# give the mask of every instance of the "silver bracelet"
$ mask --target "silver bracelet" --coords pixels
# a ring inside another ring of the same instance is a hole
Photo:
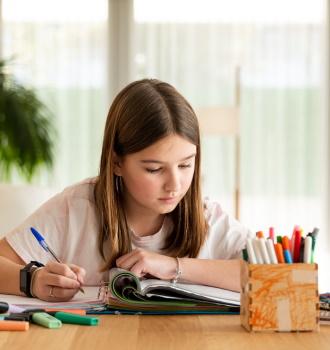
[[[174,284],[176,284],[179,280],[180,276],[182,275],[182,271],[180,261],[181,260],[177,257],[176,256],[177,265],[174,278],[173,278],[171,282]]]
[[[36,272],[44,267],[44,266],[40,267],[35,267],[32,271],[30,286],[30,295],[31,293],[32,297],[36,297],[35,296],[33,293],[33,287],[36,274]]]

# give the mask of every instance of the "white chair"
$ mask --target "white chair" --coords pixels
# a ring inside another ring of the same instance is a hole
[[[240,216],[240,131],[239,133],[240,127],[239,119],[240,113],[240,69],[237,67],[235,74],[235,92],[234,103],[232,106],[222,107],[221,106],[211,107],[197,108],[196,113],[198,117],[202,136],[229,136],[234,138],[235,147],[234,162],[235,170],[234,175],[235,177],[234,182],[235,186],[234,193],[234,215],[238,220]]]
[[[57,192],[53,189],[40,187],[27,185],[22,185],[0,184],[0,238],[5,234],[18,225],[31,214],[44,202]]]

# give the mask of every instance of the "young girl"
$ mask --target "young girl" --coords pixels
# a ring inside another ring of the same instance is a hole
[[[47,301],[66,301],[74,296],[82,285],[98,285],[99,281],[107,279],[108,270],[115,266],[129,270],[140,276],[152,276],[160,279],[190,282],[235,290],[239,290],[239,258],[249,232],[237,222],[224,213],[218,204],[202,200],[200,182],[200,136],[197,118],[190,104],[169,84],[156,80],[143,79],[132,83],[122,90],[115,99],[109,111],[105,128],[99,175],[68,188],[45,203],[21,225],[10,232],[0,242],[0,293],[34,296]],[[45,240],[63,263],[57,262],[42,249],[30,231],[32,226],[44,236]],[[45,265],[35,264],[29,261],[37,261]]]

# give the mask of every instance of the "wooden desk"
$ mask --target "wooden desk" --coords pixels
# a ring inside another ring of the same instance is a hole
[[[110,316],[101,316],[101,325],[94,327],[70,325],[63,325],[61,329],[53,330],[40,327],[32,324],[28,332],[0,332],[0,349],[17,350],[71,350],[80,349],[97,350],[101,349],[114,350],[134,349],[153,350],[164,349],[168,350],[175,349],[225,349],[282,350],[306,349],[323,350],[330,348],[330,326],[321,326],[320,332],[310,333],[248,333],[240,325],[239,316],[210,316],[206,315],[198,316]]]

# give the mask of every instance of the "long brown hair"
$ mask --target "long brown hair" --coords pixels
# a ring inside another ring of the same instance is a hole
[[[170,214],[174,224],[173,232],[167,237],[163,251],[166,255],[182,257],[196,257],[205,239],[207,228],[201,196],[200,179],[200,136],[197,118],[191,106],[175,88],[164,82],[154,79],[143,79],[130,84],[121,91],[116,97],[110,108],[107,118],[104,135],[99,175],[97,179],[94,192],[99,223],[100,234],[98,244],[99,251],[105,262],[104,270],[114,266],[116,258],[131,251],[131,240],[123,206],[122,185],[114,172],[115,154],[122,157],[132,153],[138,152],[171,134],[177,134],[195,145],[197,149],[195,161],[195,169],[191,185],[187,193],[174,210]]]

